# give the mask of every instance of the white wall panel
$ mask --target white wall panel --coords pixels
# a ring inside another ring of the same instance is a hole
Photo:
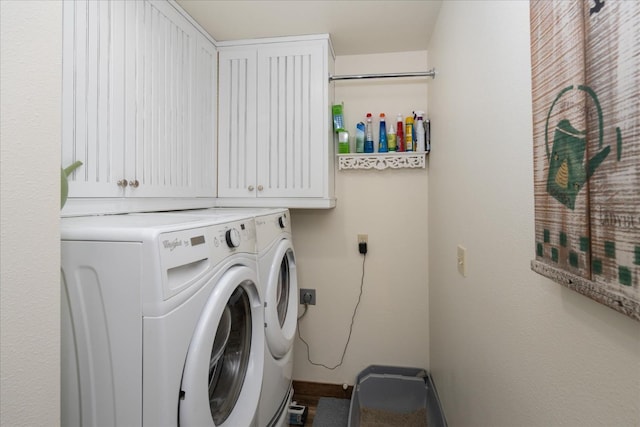
[[[60,237],[59,232],[60,198],[62,41],[63,22],[61,1],[38,1],[0,1],[0,135],[1,154],[0,159],[0,220],[1,224],[0,251],[0,379],[0,425],[5,426],[60,426]]]

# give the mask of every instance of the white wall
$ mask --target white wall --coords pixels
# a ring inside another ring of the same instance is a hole
[[[59,321],[59,242],[58,225],[60,197],[61,73],[62,10],[60,1],[24,1],[1,0],[0,5],[1,29],[0,80],[1,91],[0,120],[1,146],[0,166],[1,176],[1,310],[1,368],[0,425],[5,426],[59,426],[59,346],[60,342]]]
[[[530,271],[530,261],[534,256],[531,88],[528,2],[444,2],[429,50],[430,63],[440,72],[429,88],[429,103],[433,125],[434,142],[429,167],[429,279],[431,368],[450,426],[640,426],[640,324]],[[468,247],[468,277],[464,278],[456,270],[456,244]]]
[[[368,365],[375,364],[428,367],[427,206],[427,169],[405,169],[378,171],[349,170],[336,172],[337,207],[331,210],[293,210],[292,223],[298,267],[299,287],[317,289],[317,302],[300,322],[302,337],[310,344],[311,360],[332,367],[339,363],[348,336],[351,317],[358,298],[362,268],[362,258],[357,249],[357,234],[369,234],[369,251],[366,258],[363,296],[356,317],[350,344],[342,366],[332,370],[311,365],[307,359],[307,349],[298,338],[295,345],[294,379],[335,384],[353,383],[357,374]],[[336,81],[335,101],[344,103],[346,125],[349,131],[370,111],[376,118],[382,111],[394,122],[397,113],[410,114],[412,110],[426,109],[428,79]],[[423,71],[427,69],[427,51],[390,54],[342,56],[336,57],[335,74],[352,74],[407,71]],[[375,138],[377,142],[378,123],[374,121]]]

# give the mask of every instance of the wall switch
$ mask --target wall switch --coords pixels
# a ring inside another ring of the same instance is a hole
[[[357,234],[358,244],[363,243],[368,243],[368,234]]]
[[[458,271],[463,277],[467,277],[467,267],[466,252],[466,248],[458,244],[457,249],[457,267]]]

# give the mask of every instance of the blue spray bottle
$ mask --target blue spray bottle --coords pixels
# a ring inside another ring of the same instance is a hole
[[[365,136],[364,151],[366,153],[374,153],[374,145],[372,131],[372,114],[367,112],[366,121]]]
[[[380,113],[379,136],[379,145],[378,152],[388,152],[388,146],[386,128],[385,114],[384,113]]]

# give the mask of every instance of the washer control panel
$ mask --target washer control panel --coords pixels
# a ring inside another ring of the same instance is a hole
[[[223,224],[208,225],[176,231],[161,233],[158,240],[158,244],[163,276],[163,299],[167,299],[187,288],[195,281],[225,258],[237,253],[244,253],[255,254],[256,249],[255,238],[256,234],[254,219],[235,221]]]

